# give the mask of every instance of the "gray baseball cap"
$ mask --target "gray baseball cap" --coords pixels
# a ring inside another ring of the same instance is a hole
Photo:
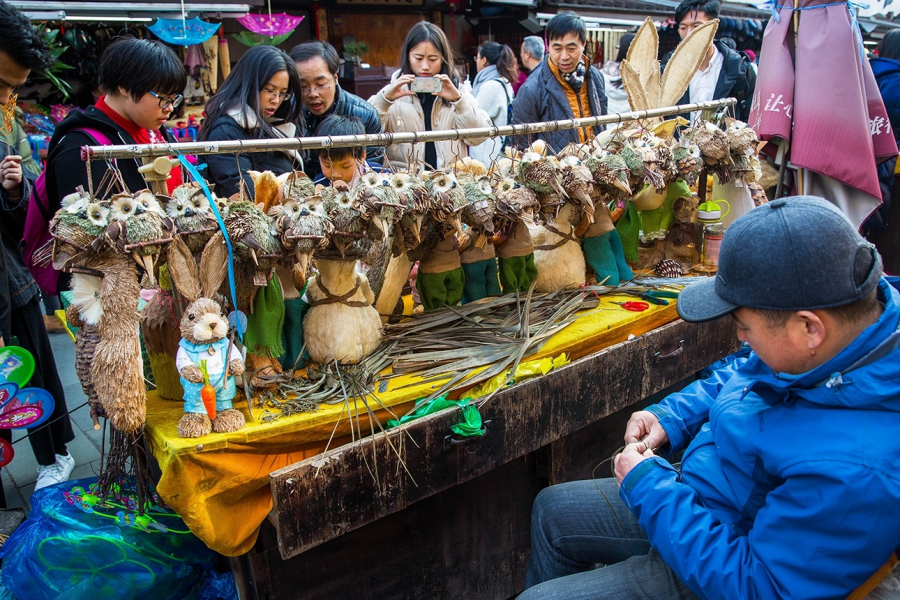
[[[727,229],[720,250],[716,277],[687,286],[681,293],[677,305],[679,315],[686,321],[701,322],[728,315],[740,307],[784,311],[807,310],[836,307],[864,299],[875,289],[882,274],[882,261],[874,247],[861,237],[840,210],[822,198],[810,196],[798,196],[779,199],[760,206],[741,216]]]

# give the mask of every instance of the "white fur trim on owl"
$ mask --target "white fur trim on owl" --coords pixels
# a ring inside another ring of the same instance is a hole
[[[103,315],[103,310],[100,297],[101,291],[101,278],[95,276],[82,274],[73,274],[70,285],[73,293],[72,303],[77,307],[83,322],[88,325],[98,326]]]

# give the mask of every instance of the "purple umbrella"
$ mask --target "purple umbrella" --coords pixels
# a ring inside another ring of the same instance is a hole
[[[257,34],[272,37],[290,33],[295,29],[304,18],[303,16],[292,16],[285,13],[281,13],[273,14],[269,13],[264,15],[256,14],[248,14],[245,16],[237,19],[241,24],[249,30]]]
[[[782,149],[789,150],[790,165],[798,169],[798,192],[823,195],[837,204],[857,226],[882,202],[877,176],[877,164],[898,153],[886,111],[870,66],[864,55],[853,6],[845,3],[824,3],[820,0],[800,0],[793,6],[775,6],[765,31],[750,123],[761,139],[778,141]]]

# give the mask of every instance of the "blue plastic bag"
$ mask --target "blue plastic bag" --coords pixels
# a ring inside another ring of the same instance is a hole
[[[114,598],[120,600],[153,598],[157,600],[180,600],[197,597],[197,591],[208,577],[216,555],[190,532],[174,512],[155,509],[143,516],[138,516],[131,501],[124,494],[106,506],[100,505],[90,486],[96,483],[96,478],[66,482],[39,490],[32,495],[29,516],[0,549],[3,564],[2,583],[15,598],[35,600]]]

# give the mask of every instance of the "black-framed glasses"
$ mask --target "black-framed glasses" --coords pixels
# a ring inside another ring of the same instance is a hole
[[[179,94],[175,95],[174,97],[168,98],[161,96],[155,92],[151,91],[146,92],[158,99],[158,104],[161,109],[165,109],[169,107],[176,108],[182,104],[184,98],[183,95]]]
[[[308,96],[314,93],[322,94],[323,93],[335,85],[335,81],[333,80],[328,83],[315,86],[306,86],[305,84],[301,84],[301,91],[303,95]]]

